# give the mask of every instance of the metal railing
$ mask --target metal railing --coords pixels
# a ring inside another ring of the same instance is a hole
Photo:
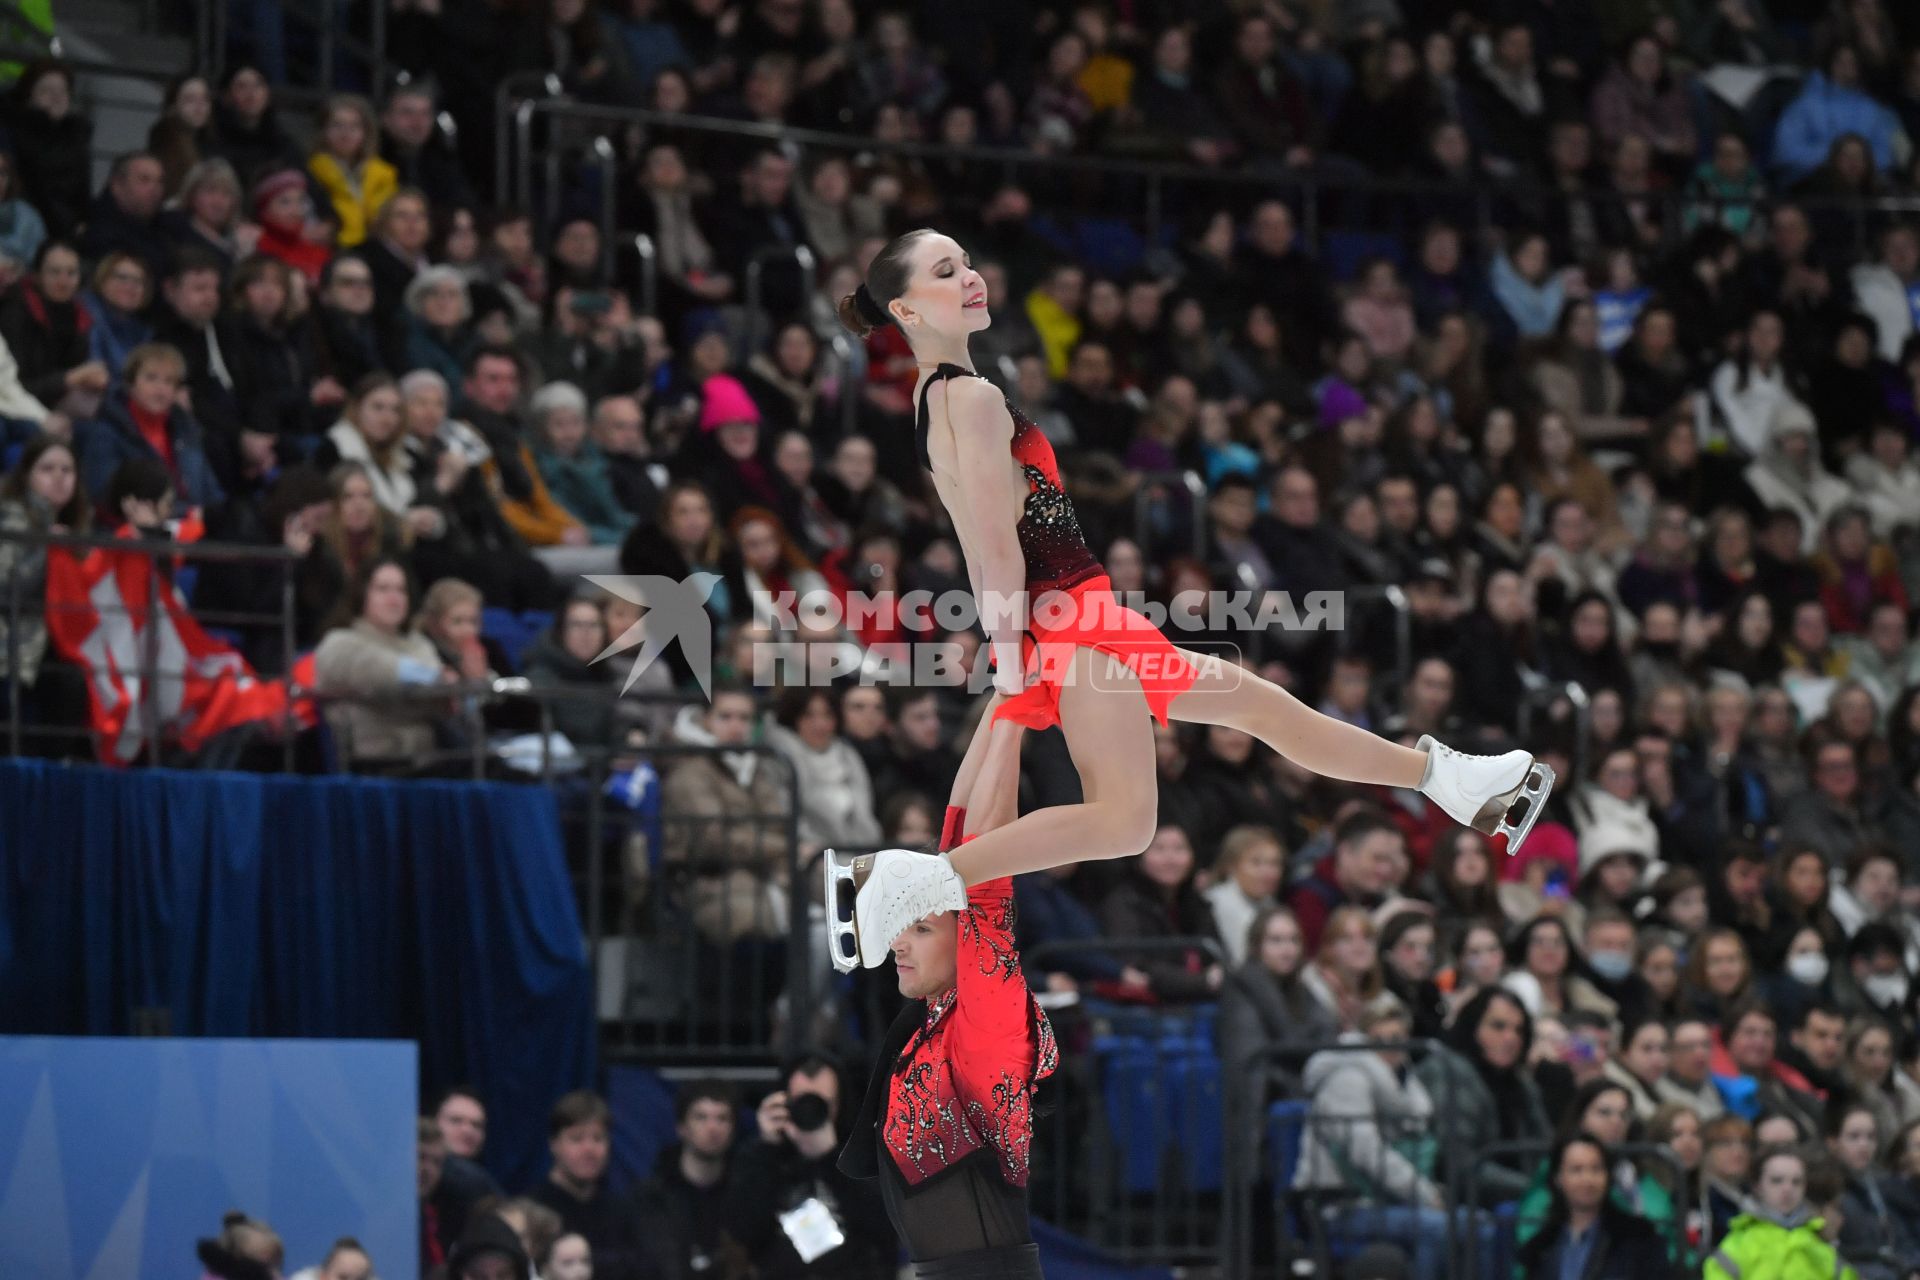
[[[137,611],[153,620],[162,608],[162,593],[175,589],[167,566],[175,562],[198,564],[279,566],[278,608],[273,612],[198,612],[194,616],[202,625],[276,627],[284,671],[290,671],[294,661],[294,587],[291,569],[297,559],[288,548],[203,541],[187,542],[23,530],[0,530],[0,545],[15,545],[44,554],[108,552],[143,557],[155,562],[142,601],[122,601],[118,607],[130,616]],[[0,592],[4,592],[7,674],[5,694],[7,754],[17,756],[23,752],[23,683],[19,678],[23,622],[54,607],[44,599],[28,601],[25,589],[23,556],[16,556]],[[136,677],[141,679],[142,714],[149,760],[160,760],[165,727],[160,712],[162,681],[184,681],[185,668],[161,666],[159,627],[148,625],[141,636],[142,658]],[[35,732],[50,737],[87,738],[89,729],[38,725]],[[292,768],[292,705],[280,727],[286,746],[285,767]],[[85,609],[97,613],[115,606],[91,599]]]
[[[1222,1168],[1224,1075],[1211,1042],[1211,1023],[1218,1010],[1211,1002],[1130,1006],[1092,997],[1051,1015],[1062,1047],[1059,1069],[1041,1088],[1042,1111],[1033,1146],[1032,1204],[1037,1215],[1123,1260],[1136,1263],[1217,1265],[1221,1258]],[[1096,951],[1130,963],[1155,955],[1199,955],[1224,967],[1226,957],[1217,939],[1198,935],[1157,938],[1099,938],[1037,945],[1023,952],[1022,965],[1030,975],[1045,970],[1050,959]],[[1091,1035],[1088,1053],[1073,1052],[1068,1045],[1081,1034],[1070,1027],[1082,1019]]]
[[[272,41],[279,46],[278,60],[286,63],[288,36],[294,29],[308,32],[316,46],[312,84],[275,83],[276,96],[291,88],[326,94],[343,87],[342,66],[351,66],[365,84],[359,86],[377,103],[385,93],[392,68],[387,56],[387,4],[377,1],[366,6],[370,27],[364,40],[345,31],[345,20],[351,6],[340,0],[248,0],[250,22],[256,44],[253,61],[273,61],[266,53],[258,26],[265,19],[280,26]],[[216,82],[227,70],[232,0],[198,0],[192,37],[195,44],[195,65]]]
[[[1226,1064],[1235,1082],[1225,1098],[1228,1145],[1222,1255],[1222,1273],[1237,1280],[1255,1274],[1255,1201],[1264,1185],[1272,1198],[1265,1208],[1272,1235],[1266,1246],[1277,1257],[1304,1243],[1314,1253],[1320,1276],[1330,1274],[1330,1243],[1323,1229],[1327,1195],[1313,1190],[1297,1192],[1293,1184],[1295,1171],[1270,1148],[1269,1103],[1288,1100],[1299,1104],[1301,1130],[1314,1126],[1310,1098],[1268,1099],[1267,1078],[1271,1067],[1284,1066],[1297,1074],[1312,1057],[1323,1052],[1401,1052],[1420,1059],[1436,1050],[1437,1042],[1419,1037],[1401,1041],[1339,1040],[1260,1046],[1246,1059]],[[1457,1226],[1452,1199],[1445,1197],[1447,1257],[1457,1257]],[[1440,1168],[1451,1163],[1450,1127],[1435,1125],[1440,1134],[1437,1157]],[[1366,1117],[1334,1117],[1336,1124],[1351,1127]],[[1430,1099],[1437,1116],[1451,1099]],[[1444,1188],[1445,1183],[1436,1171],[1432,1179]]]
[[[1171,208],[1191,209],[1208,197],[1231,203],[1253,194],[1283,197],[1295,204],[1303,243],[1319,248],[1325,228],[1337,221],[1343,230],[1405,231],[1444,210],[1482,236],[1496,228],[1496,214],[1507,205],[1537,206],[1569,199],[1567,191],[1522,181],[1489,179],[1466,186],[1450,181],[1375,176],[1341,164],[1304,169],[1251,166],[1231,169],[1092,154],[1044,154],[1016,147],[958,146],[921,142],[885,142],[863,136],[574,101],[549,82],[546,97],[536,100],[518,97],[512,83],[503,83],[495,102],[499,127],[520,126],[518,156],[500,155],[499,195],[508,193],[507,161],[515,165],[522,193],[529,189],[533,152],[527,141],[537,116],[595,134],[614,126],[667,127],[676,132],[762,142],[787,152],[878,153],[904,160],[931,160],[968,165],[1010,180],[1023,172],[1068,191],[1090,179],[1106,179],[1095,206],[1101,215],[1130,221],[1154,243],[1162,237]],[[1865,245],[1878,218],[1920,210],[1920,196],[1894,195],[1862,199],[1816,196],[1790,197],[1800,207],[1849,219],[1856,249]],[[1667,189],[1631,198],[1656,209],[1671,238],[1682,232],[1688,210],[1706,210],[1716,216],[1722,207],[1769,207],[1780,198],[1716,198]],[[1598,202],[1616,198],[1601,188],[1577,193]],[[1460,216],[1470,202],[1471,219]]]

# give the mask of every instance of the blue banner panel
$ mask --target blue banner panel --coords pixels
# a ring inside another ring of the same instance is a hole
[[[545,1175],[548,1159],[545,1119],[555,1098],[592,1080],[594,1061],[590,974],[553,796],[546,788],[506,784],[114,770],[25,760],[0,765],[0,1035],[121,1035],[155,1029],[175,1036],[408,1039],[418,1042],[425,1095],[460,1082],[478,1089],[491,1114],[485,1161],[503,1186],[518,1191]]]
[[[412,1042],[0,1037],[0,1276],[52,1280],[112,1280],[199,1274],[195,1240],[217,1234],[224,1214],[237,1209],[270,1224],[286,1242],[287,1273],[318,1262],[339,1236],[356,1236],[366,1247],[382,1280],[417,1280],[419,1239],[415,1149],[418,1055]]]

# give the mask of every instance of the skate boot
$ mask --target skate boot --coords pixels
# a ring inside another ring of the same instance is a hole
[[[942,912],[966,909],[968,891],[944,854],[933,855],[902,849],[892,849],[845,859],[829,849],[823,856],[829,949],[835,968],[843,973],[880,966],[888,956],[892,940],[916,921]]]
[[[1520,750],[1497,756],[1468,755],[1448,747],[1427,734],[1421,738],[1416,748],[1429,752],[1425,772],[1418,789],[1457,821],[1492,837],[1505,836],[1507,855],[1516,854],[1542,812],[1556,780],[1553,770]]]

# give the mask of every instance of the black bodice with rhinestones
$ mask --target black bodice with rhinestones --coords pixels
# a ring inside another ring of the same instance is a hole
[[[1008,400],[1006,405],[1015,426],[1009,449],[1031,485],[1016,532],[1026,565],[1027,589],[1031,592],[1069,588],[1104,571],[1087,545],[1072,506],[1063,489],[1057,463],[1049,442],[1039,428]],[[923,389],[916,416],[917,443],[923,466],[932,469],[928,448],[930,420]],[[955,376],[980,376],[958,365],[941,363],[928,378],[926,385]]]

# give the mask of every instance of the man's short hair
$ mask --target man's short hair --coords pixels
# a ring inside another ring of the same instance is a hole
[[[475,375],[483,359],[502,359],[512,363],[517,373],[522,371],[521,361],[517,352],[508,346],[493,344],[483,344],[475,349],[468,358],[463,371],[469,376]]]
[[[172,259],[164,278],[167,283],[178,281],[197,273],[212,273],[218,276],[224,276],[225,264],[209,250],[195,246],[186,246],[174,250]]]
[[[687,1081],[680,1086],[675,1099],[675,1124],[684,1122],[695,1104],[705,1101],[721,1103],[732,1113],[738,1105],[736,1092],[728,1082],[714,1077]]]
[[[1846,1014],[1829,1001],[1815,1000],[1801,1007],[1792,1025],[1792,1030],[1796,1032],[1805,1030],[1814,1016],[1821,1016],[1845,1024],[1847,1020]]]
[[[1403,839],[1403,832],[1379,809],[1369,806],[1357,810],[1340,823],[1334,833],[1335,848],[1344,847],[1379,832],[1384,832]]]
[[[549,1117],[549,1136],[554,1139],[567,1130],[579,1125],[593,1123],[605,1128],[610,1124],[610,1112],[604,1099],[593,1090],[576,1090],[563,1096],[554,1104]]]
[[[134,163],[143,160],[151,161],[157,165],[163,163],[152,152],[144,150],[125,152],[114,159],[109,170],[108,181],[110,185],[119,181]]]
[[[1766,1004],[1753,999],[1735,1002],[1724,1014],[1721,1027],[1723,1036],[1730,1041],[1743,1021],[1752,1016],[1762,1017],[1778,1031],[1779,1020],[1775,1011]]]

